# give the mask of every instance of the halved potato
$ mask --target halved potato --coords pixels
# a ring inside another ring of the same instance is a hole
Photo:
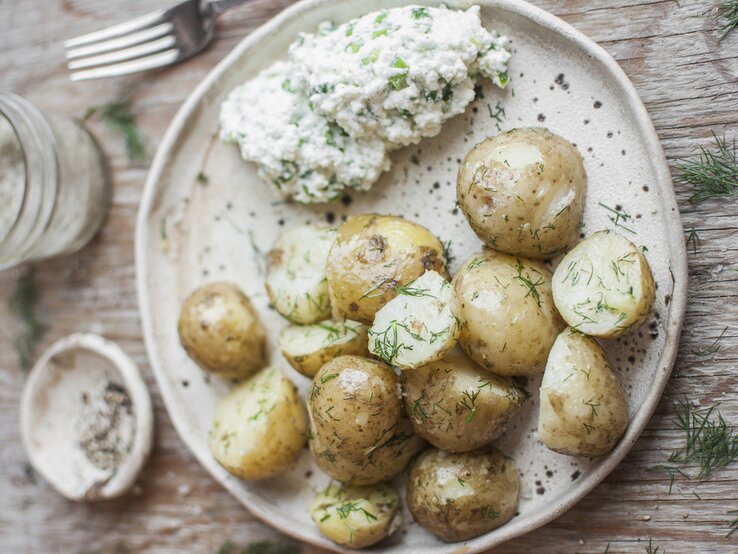
[[[434,270],[447,277],[446,262],[443,245],[427,228],[399,217],[366,214],[349,217],[338,229],[336,240],[331,248],[326,269],[333,313],[336,319],[345,318],[371,324],[377,311],[397,294],[396,288],[406,285],[422,275],[427,270]]]
[[[628,421],[627,401],[604,351],[594,339],[570,328],[558,337],[551,351],[540,388],[540,406],[538,428],[538,437],[548,448],[564,454],[591,457],[604,455],[610,452],[627,427]]]
[[[312,225],[304,225],[283,232],[267,255],[267,272],[265,285],[271,302],[275,309],[294,324],[308,324],[328,318],[330,314],[330,304],[325,270],[328,253],[335,238],[336,230]]]
[[[518,472],[512,460],[493,447],[472,452],[454,454],[435,449],[431,449],[422,454],[413,465],[408,479],[407,500],[408,506],[416,521],[440,539],[447,542],[467,540],[499,527],[507,522],[517,513],[520,486]]]
[[[260,479],[273,476],[289,469],[304,446],[307,434],[307,421],[304,408],[299,399],[296,387],[276,368],[270,367],[263,370],[234,387],[227,395],[218,402],[209,439],[210,450],[217,461],[231,474],[242,479]]]
[[[181,343],[187,353],[201,368],[225,378],[245,378],[267,365],[267,353],[266,332],[255,309],[249,299],[235,284],[220,282],[206,285],[194,291],[183,303],[178,322],[178,332]]]
[[[586,182],[586,175],[580,154],[568,141],[544,128],[519,128],[491,137],[476,145],[467,155],[460,168],[457,183],[457,200],[471,227],[483,242],[495,250],[537,259],[549,258],[562,251],[579,236],[578,226],[583,213]]]
[[[445,358],[401,374],[405,407],[416,433],[440,449],[452,452],[466,452],[480,448],[490,443],[504,432],[506,424],[526,399],[527,393],[515,384],[512,379],[491,374],[466,357],[460,350],[454,349]]]
[[[368,342],[367,333],[367,326],[358,322],[348,320],[342,321],[326,320],[312,325],[289,325],[282,330],[278,340],[281,351],[291,366],[299,372],[308,377],[312,378],[324,364],[336,357],[349,354],[362,355],[368,354],[367,347]]]
[[[595,233],[580,243],[565,256],[557,268],[553,280],[553,298],[559,312],[570,326],[589,335],[605,338],[615,338],[625,334],[645,321],[652,308],[655,297],[655,285],[649,264],[642,251],[624,237],[614,232],[606,230]]]
[[[407,285],[396,288],[397,296],[384,305],[375,315],[374,323],[368,331],[370,352],[386,362],[402,369],[412,369],[441,358],[456,345],[461,329],[461,321],[459,317],[459,302],[454,287],[439,274],[432,270],[426,272],[419,278]]]
[[[541,263],[485,249],[468,260],[457,273],[453,280],[461,305],[462,330],[459,342],[466,353],[481,366],[499,375],[531,375],[543,372],[549,351],[559,333],[565,326],[554,306],[551,291],[551,273]]]
[[[354,548],[363,548],[379,542],[397,529],[401,522],[400,503],[398,494],[387,484],[359,487],[330,483],[327,488],[316,495],[310,510],[311,517],[323,534],[336,543]]]

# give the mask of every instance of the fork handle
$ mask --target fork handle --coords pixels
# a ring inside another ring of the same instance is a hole
[[[232,8],[248,2],[250,0],[205,0],[204,2],[206,10],[212,11],[213,15],[217,16]]]

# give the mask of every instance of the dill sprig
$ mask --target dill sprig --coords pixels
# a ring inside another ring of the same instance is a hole
[[[229,540],[221,545],[217,551],[217,554],[299,554],[300,550],[298,545],[290,542],[266,541],[260,541],[249,544],[241,548]]]
[[[146,163],[148,159],[145,141],[141,132],[136,123],[136,116],[130,111],[130,99],[121,99],[108,104],[94,106],[87,109],[83,117],[84,121],[95,115],[112,131],[120,135],[124,139],[127,155],[130,162]]]
[[[33,268],[29,268],[20,275],[16,282],[15,289],[8,301],[8,309],[19,319],[21,329],[18,335],[14,338],[13,343],[16,350],[20,366],[23,370],[27,370],[31,367],[36,347],[43,335],[45,327],[36,314],[35,309],[38,297],[38,291]]]
[[[674,465],[660,465],[651,467],[648,471],[664,471],[670,475],[670,493],[676,475],[680,475],[689,480],[696,479],[700,480],[709,477],[713,472],[726,466],[738,457],[738,438],[733,427],[729,426],[720,413],[713,414],[719,405],[715,405],[708,407],[695,407],[685,398],[677,403],[676,408],[677,418],[674,422],[685,434],[685,446],[674,450],[669,457],[668,462],[681,465],[696,465],[700,471],[695,475],[691,476],[682,469]]]
[[[532,296],[539,308],[541,305],[541,299],[537,287],[544,284],[543,275],[536,270],[532,268],[529,270],[532,272],[537,274],[536,282],[532,281],[530,272],[523,276],[524,265],[519,261],[517,261],[515,268],[517,275],[513,277],[520,282],[527,290],[525,297]]]
[[[728,329],[728,327],[725,327],[718,337],[714,340],[712,344],[704,348],[700,349],[693,349],[692,353],[697,356],[707,356],[716,353],[721,349],[719,343]]]
[[[719,40],[723,40],[728,34],[738,26],[738,0],[723,0],[720,4],[715,17],[721,22]]]
[[[686,241],[686,245],[688,248],[691,247],[693,254],[697,253],[701,245],[701,240],[696,229],[692,227],[687,233]]]
[[[738,530],[738,510],[732,510],[727,512],[727,514],[735,516],[733,520],[729,522],[729,526],[730,530],[725,537],[729,537]]]
[[[688,185],[692,188],[692,195],[688,198],[688,202],[697,203],[718,197],[729,196],[738,193],[738,160],[736,156],[736,150],[735,139],[730,146],[723,135],[722,138],[713,132],[715,144],[713,149],[701,145],[698,158],[684,160],[675,166],[679,172],[676,177],[676,181]]]
[[[659,554],[660,550],[659,546],[654,546],[651,538],[649,538],[649,542],[645,549],[646,554]],[[660,553],[665,554],[666,551],[660,551],[662,552]]]
[[[599,205],[607,210],[612,215],[608,215],[608,219],[615,225],[624,229],[629,232],[636,234],[636,231],[626,226],[621,222],[629,222],[632,218],[632,216],[623,210],[621,206],[610,207],[600,202]]]

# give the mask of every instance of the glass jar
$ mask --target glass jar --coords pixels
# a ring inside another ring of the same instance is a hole
[[[93,137],[77,122],[69,118],[45,115],[28,101],[14,94],[0,94],[0,270],[26,261],[73,253],[83,247],[95,234],[102,224],[108,209],[110,192],[104,158]]]

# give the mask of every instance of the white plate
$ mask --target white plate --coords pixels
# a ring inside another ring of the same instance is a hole
[[[228,383],[209,378],[188,359],[177,338],[176,323],[181,302],[195,287],[218,279],[237,282],[253,300],[272,336],[272,360],[305,390],[308,380],[288,368],[273,340],[285,322],[269,308],[259,270],[262,258],[281,229],[308,222],[341,220],[346,214],[366,212],[401,214],[430,228],[444,241],[452,240],[453,270],[481,245],[454,205],[457,164],[473,144],[501,129],[543,124],[575,143],[583,155],[589,179],[585,214],[586,234],[614,225],[605,206],[620,206],[633,217],[617,230],[646,248],[658,286],[656,306],[650,320],[630,338],[604,344],[629,395],[631,423],[624,438],[609,456],[595,461],[560,456],[543,448],[536,439],[537,379],[528,383],[533,396],[498,445],[515,460],[521,472],[522,491],[519,515],[499,529],[468,542],[466,552],[478,552],[534,529],[561,514],[600,482],[627,453],[652,414],[673,366],[686,300],[686,258],[682,230],[666,162],[651,122],[631,83],[609,54],[562,21],[520,0],[479,0],[485,25],[512,37],[511,85],[503,92],[485,82],[482,94],[465,113],[449,122],[439,136],[393,154],[393,167],[368,194],[353,194],[352,202],[310,207],[277,202],[270,188],[257,178],[254,167],[241,161],[235,147],[220,144],[216,136],[219,105],[231,88],[282,56],[299,31],[311,31],[325,18],[342,21],[376,9],[407,4],[400,0],[307,0],[294,5],[250,35],[213,70],[186,101],[169,128],[152,165],[138,219],[136,246],[138,292],[145,338],[154,373],[173,422],[183,440],[208,471],[258,517],[295,538],[341,552],[319,534],[306,511],[314,490],[326,482],[325,476],[315,469],[306,450],[296,468],[285,476],[259,483],[248,483],[229,476],[208,453],[207,438],[216,399],[226,391]],[[451,553],[462,544],[443,544],[416,524],[406,524],[403,530],[373,549],[378,552]],[[499,102],[506,112],[499,122],[493,117]],[[210,178],[206,187],[196,180],[201,170]],[[448,2],[454,7],[467,7],[471,2]]]

